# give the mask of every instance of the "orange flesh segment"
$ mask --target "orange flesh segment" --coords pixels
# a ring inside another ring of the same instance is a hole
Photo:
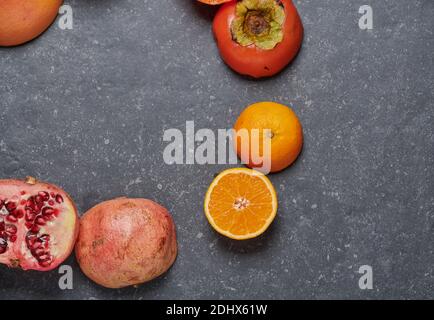
[[[241,237],[256,233],[267,227],[270,222],[274,217],[276,208],[274,190],[270,190],[270,186],[260,177],[242,172],[235,172],[224,175],[213,188],[209,196],[208,209],[208,213],[215,225],[219,230],[233,235],[237,237]],[[233,205],[238,201],[245,201],[246,206],[238,209]]]

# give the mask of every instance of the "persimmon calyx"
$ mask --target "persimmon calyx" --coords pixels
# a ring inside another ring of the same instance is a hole
[[[242,46],[247,46],[254,45],[260,49],[269,50],[273,49],[278,44],[282,41],[284,36],[283,31],[283,26],[285,19],[285,13],[283,8],[278,0],[242,0],[237,3],[236,8],[236,15],[231,25],[232,39]]]

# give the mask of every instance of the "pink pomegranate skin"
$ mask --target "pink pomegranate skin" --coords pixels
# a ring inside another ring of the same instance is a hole
[[[170,213],[162,206],[150,200],[144,199],[137,199],[119,198],[98,204],[85,213],[81,220],[80,231],[75,251],[77,259],[82,270],[90,279],[107,288],[119,288],[143,283],[151,280],[166,272],[175,261],[177,254],[177,246],[175,226]]]

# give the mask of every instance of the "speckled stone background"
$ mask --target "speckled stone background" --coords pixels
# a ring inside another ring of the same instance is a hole
[[[0,178],[35,176],[61,186],[74,197],[81,214],[101,201],[119,196],[144,197],[156,200],[170,209],[177,224],[180,257],[165,276],[138,288],[111,290],[96,286],[81,273],[73,256],[66,261],[74,269],[74,289],[62,291],[58,286],[59,272],[42,273],[26,272],[0,267],[0,298],[108,299],[299,298],[434,298],[434,0],[412,0],[363,1],[353,0],[296,1],[306,32],[303,48],[295,62],[281,74],[269,80],[253,81],[233,74],[220,59],[211,33],[211,22],[215,11],[192,0],[85,0],[68,0],[74,11],[74,30],[61,30],[56,22],[43,36],[24,46],[0,49]],[[236,242],[223,238],[211,230],[202,212],[204,194],[214,175],[226,166],[168,165],[163,162],[163,130],[170,128],[184,129],[186,120],[194,120],[197,128],[230,128],[240,111],[252,102],[272,100],[292,106],[304,124],[305,148],[294,166],[270,177],[278,192],[280,203],[278,218],[264,236],[247,242]],[[365,32],[358,28],[358,8],[371,3],[374,11],[374,30]],[[361,291],[358,286],[359,266],[372,265],[374,273],[374,289]]]

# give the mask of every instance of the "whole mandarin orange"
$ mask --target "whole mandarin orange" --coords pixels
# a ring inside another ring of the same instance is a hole
[[[248,167],[253,168],[261,167],[264,163],[255,163],[252,158],[252,150],[258,150],[260,156],[269,157],[271,164],[270,172],[277,172],[283,170],[294,162],[300,154],[303,144],[303,133],[302,126],[297,116],[292,109],[284,105],[273,102],[261,102],[250,105],[242,112],[235,123],[234,128],[237,133],[236,138],[236,150],[238,155],[241,159]],[[242,153],[243,143],[242,134],[240,136],[241,129],[248,133],[248,152]],[[271,155],[264,149],[264,139],[268,138],[271,146]],[[252,135],[253,129],[257,129],[259,136]]]

